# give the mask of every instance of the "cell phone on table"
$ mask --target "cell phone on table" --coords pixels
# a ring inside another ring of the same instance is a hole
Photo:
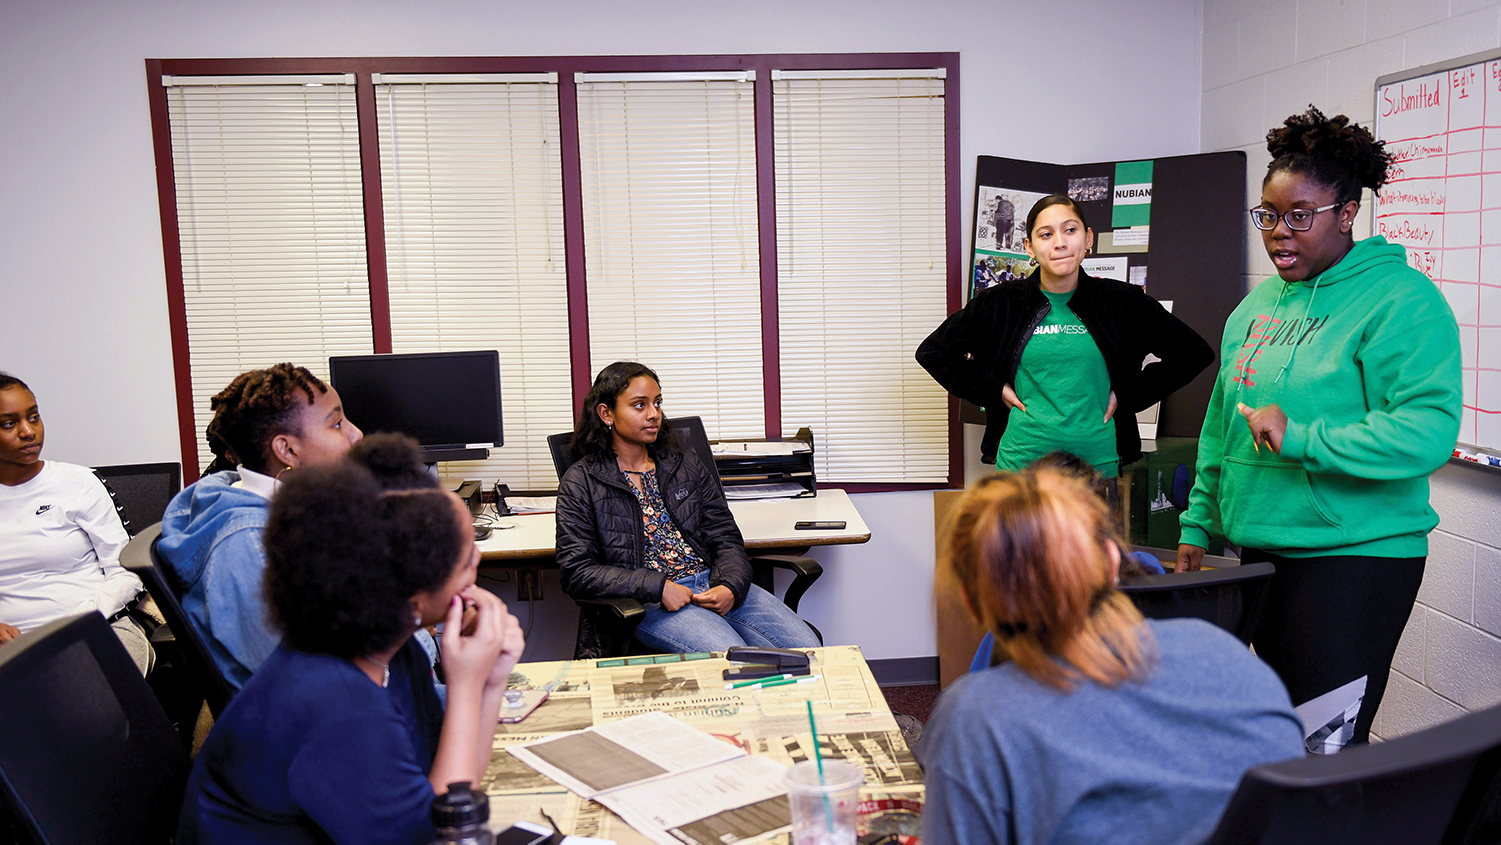
[[[512,826],[494,835],[494,845],[537,845],[548,842],[552,838],[552,833],[540,833],[516,826]]]
[[[794,530],[842,530],[846,528],[846,521],[840,520],[836,521],[800,521],[794,523]]]
[[[501,705],[499,722],[506,724],[512,724],[520,722],[547,700],[550,694],[549,690],[510,690],[507,698]],[[520,696],[516,697],[512,694],[520,692]]]

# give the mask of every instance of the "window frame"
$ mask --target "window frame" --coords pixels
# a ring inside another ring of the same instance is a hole
[[[390,353],[392,345],[385,224],[373,73],[557,73],[562,164],[562,188],[571,382],[574,406],[581,402],[593,379],[589,342],[576,73],[639,73],[685,71],[754,71],[756,180],[765,430],[770,438],[782,434],[777,286],[778,276],[773,127],[772,70],[878,70],[940,68],[944,71],[944,174],[946,313],[962,307],[962,237],[959,183],[959,119],[960,73],[958,52],[614,56],[145,59],[145,67],[157,180],[180,445],[186,478],[198,475],[197,446],[200,428],[193,405],[181,246],[166,89],[161,85],[162,76],[209,76],[321,74],[355,74],[373,353]],[[956,398],[948,397],[948,487],[963,486],[963,441]],[[827,485],[855,492],[938,489],[946,485],[927,483],[831,483]]]

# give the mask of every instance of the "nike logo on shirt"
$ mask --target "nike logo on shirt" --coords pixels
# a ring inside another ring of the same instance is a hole
[[[36,510],[35,515],[41,515],[47,511],[51,509],[52,505],[47,504],[41,506]]]

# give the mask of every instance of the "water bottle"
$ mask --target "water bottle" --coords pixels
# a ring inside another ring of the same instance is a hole
[[[432,845],[493,845],[493,835],[488,828],[489,813],[488,798],[484,792],[475,792],[468,781],[450,783],[447,792],[435,797],[431,807],[431,819],[437,833]]]

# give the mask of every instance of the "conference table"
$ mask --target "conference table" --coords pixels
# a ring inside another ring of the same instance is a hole
[[[845,490],[819,489],[816,496],[785,499],[753,500],[731,500],[728,505],[744,538],[747,550],[799,554],[813,546],[868,542],[871,532]],[[484,563],[502,568],[550,565],[555,555],[555,521],[553,512],[498,517],[492,522],[492,535],[477,543]],[[793,527],[799,521],[845,521],[845,529],[800,530]]]
[[[836,646],[810,650],[815,681],[756,690],[726,690],[722,672],[731,665],[723,656],[657,655],[599,660],[523,663],[511,674],[511,689],[549,689],[551,697],[522,722],[498,726],[491,762],[482,784],[489,797],[492,829],[498,832],[519,819],[546,827],[545,811],[565,834],[593,837],[626,844],[651,842],[602,805],[580,797],[520,761],[507,750],[510,746],[654,711],[665,712],[753,755],[767,756],[788,766],[815,755],[807,708],[810,701],[816,718],[818,747],[824,759],[841,758],[862,768],[865,776],[861,794],[861,831],[915,832],[924,793],[922,774],[858,646]],[[786,833],[773,841],[787,842]]]

